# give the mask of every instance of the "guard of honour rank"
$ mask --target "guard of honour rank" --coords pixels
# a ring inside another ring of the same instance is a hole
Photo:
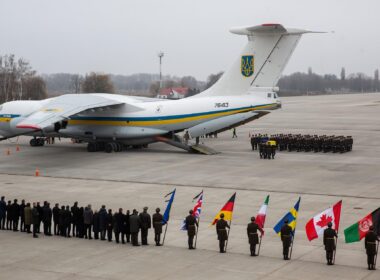
[[[24,201],[19,205],[16,198],[13,204],[2,197],[0,203],[0,228],[9,230],[18,231],[20,217],[21,219],[21,231],[31,233],[31,228],[33,224],[33,237],[38,237],[41,221],[44,225],[44,235],[51,236],[51,223],[52,217],[54,224],[54,234],[69,237],[71,232],[75,237],[92,239],[92,231],[94,234],[94,238],[111,241],[113,233],[118,244],[120,239],[124,245],[125,238],[135,246],[139,246],[138,235],[141,229],[141,245],[148,245],[148,230],[153,225],[156,246],[162,246],[165,240],[171,208],[175,197],[176,189],[175,189],[164,197],[170,197],[163,216],[158,207],[152,217],[147,212],[147,206],[140,214],[134,209],[131,215],[128,210],[125,215],[121,208],[114,214],[103,205],[99,211],[93,212],[90,205],[84,208],[78,206],[77,201],[72,207],[66,206],[60,207],[57,203],[52,210],[46,201],[42,207],[37,203],[33,203],[33,207]],[[311,218],[307,223],[305,227],[306,234],[309,241],[322,236],[326,253],[327,265],[333,265],[335,260],[342,202],[341,200],[334,205]],[[359,241],[365,237],[364,242],[369,270],[375,270],[380,238],[380,207],[375,210],[354,224],[344,230],[345,242],[349,243]],[[283,260],[290,260],[295,239],[295,233],[301,198],[296,203],[273,228],[275,232],[281,239],[283,247]],[[218,239],[220,253],[226,253],[234,208],[236,194],[235,192],[227,202],[217,214],[211,224],[215,226]],[[250,222],[247,226],[247,233],[251,256],[258,256],[264,234],[264,226],[269,200],[268,194],[256,217],[252,217]],[[181,230],[187,231],[188,237],[188,249],[196,249],[197,239],[203,199],[203,191],[192,199],[197,202],[182,223]],[[165,229],[162,241],[161,236],[164,225]]]

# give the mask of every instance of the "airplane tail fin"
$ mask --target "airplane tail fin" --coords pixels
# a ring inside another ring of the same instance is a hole
[[[311,32],[306,30],[294,29],[285,29],[281,24],[265,24],[257,26],[234,28],[229,31],[235,34],[248,36],[248,42],[239,57],[228,71],[224,73],[220,79],[213,86],[197,95],[197,97],[208,96],[222,96],[241,95],[247,93],[250,87],[265,87],[270,88],[275,87],[280,77],[302,34]]]

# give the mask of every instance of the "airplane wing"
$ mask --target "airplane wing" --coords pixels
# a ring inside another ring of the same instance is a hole
[[[60,121],[69,119],[71,116],[90,109],[95,109],[103,107],[126,105],[135,111],[142,110],[140,108],[130,104],[102,96],[90,94],[67,94],[55,98],[48,102],[39,110],[33,113],[17,124],[16,128],[25,128],[37,130],[41,130]]]

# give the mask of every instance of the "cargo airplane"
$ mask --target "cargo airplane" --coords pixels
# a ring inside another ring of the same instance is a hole
[[[218,133],[261,117],[282,106],[277,93],[276,85],[284,68],[302,35],[311,31],[286,28],[279,24],[265,24],[257,26],[234,28],[229,31],[235,34],[247,36],[248,41],[242,52],[232,66],[213,86],[194,96],[178,100],[168,100],[152,98],[136,97],[102,93],[84,94],[67,94],[39,101],[21,100],[8,102],[0,105],[0,141],[22,135],[31,136],[30,146],[43,146],[45,137],[66,137],[86,142],[88,152],[99,151],[116,152],[130,146],[137,147],[145,147],[150,143],[163,142],[191,152],[213,153],[212,149],[191,140],[209,133]]]

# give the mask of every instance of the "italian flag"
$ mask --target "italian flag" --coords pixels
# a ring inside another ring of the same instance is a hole
[[[370,226],[374,225],[374,230],[377,235],[380,235],[380,207],[374,211],[363,218],[356,223],[352,225],[344,230],[345,242],[348,243],[356,242],[361,240],[366,234],[369,230]]]
[[[267,209],[269,201],[269,195],[268,195],[265,200],[263,205],[260,208],[258,213],[256,217],[256,223],[263,229],[264,229],[264,225],[267,211]]]
[[[309,241],[319,237],[319,236],[323,235],[324,231],[328,226],[328,223],[331,222],[332,224],[332,228],[338,231],[339,229],[340,216],[341,212],[342,201],[338,201],[333,207],[327,209],[322,212],[318,214],[308,221],[305,227],[306,233],[307,236]]]

